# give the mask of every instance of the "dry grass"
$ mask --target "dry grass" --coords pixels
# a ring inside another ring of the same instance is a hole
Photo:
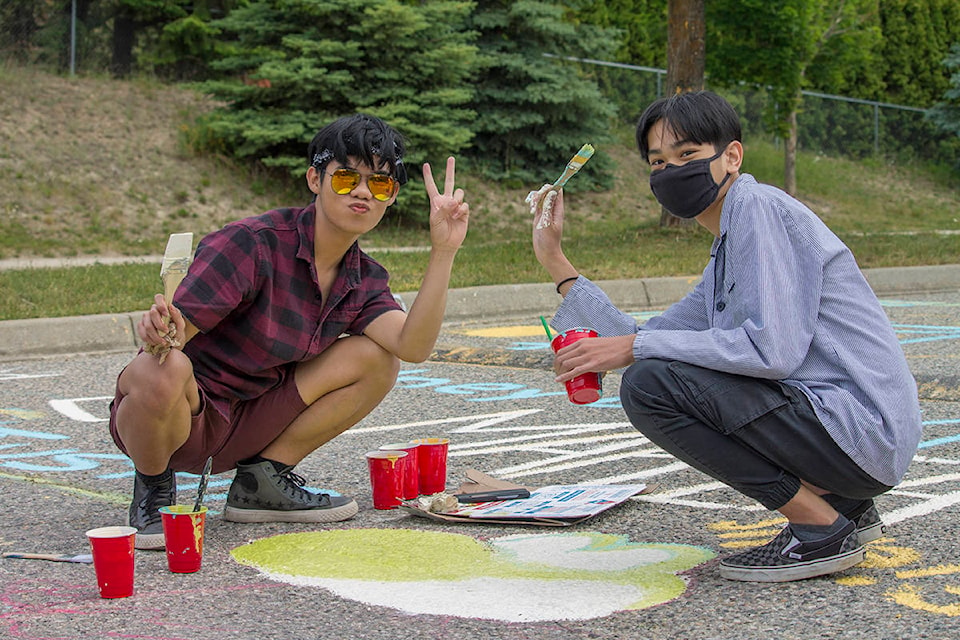
[[[66,78],[12,66],[0,67],[0,207],[2,211],[0,256],[137,255],[161,252],[167,234],[185,227],[203,234],[240,215],[269,208],[269,196],[257,193],[249,173],[223,160],[195,157],[183,150],[178,134],[186,121],[210,106],[200,96],[188,91],[142,81],[122,82],[104,78]]]

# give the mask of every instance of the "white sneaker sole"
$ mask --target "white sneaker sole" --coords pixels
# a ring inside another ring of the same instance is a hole
[[[886,526],[881,520],[869,526],[857,530],[858,539],[862,545],[878,539],[884,536],[886,532]]]
[[[348,504],[326,509],[313,509],[289,511],[244,509],[228,506],[224,509],[223,516],[224,520],[241,523],[264,523],[277,522],[300,523],[327,523],[343,521],[353,517],[358,511],[358,505],[352,499]]]
[[[845,554],[799,564],[792,564],[779,567],[751,567],[731,566],[720,564],[720,576],[730,580],[750,582],[785,582],[805,579],[842,571],[858,564],[865,559],[865,549],[861,546]]]
[[[145,534],[137,533],[135,537],[135,548],[141,550],[165,550],[165,539],[163,533],[155,534]]]

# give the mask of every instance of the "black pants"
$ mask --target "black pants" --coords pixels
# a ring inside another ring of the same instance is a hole
[[[631,423],[651,441],[684,462],[773,510],[779,509],[797,494],[802,480],[842,497],[854,499],[871,498],[890,489],[864,472],[836,444],[823,427],[803,392],[784,383],[724,373],[674,361],[646,359],[631,365],[623,375],[620,392],[622,404]]]

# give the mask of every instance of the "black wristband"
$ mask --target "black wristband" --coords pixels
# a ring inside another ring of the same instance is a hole
[[[572,281],[576,281],[580,276],[573,276],[560,281],[556,286],[556,292],[562,295],[560,291],[560,287],[565,284]]]

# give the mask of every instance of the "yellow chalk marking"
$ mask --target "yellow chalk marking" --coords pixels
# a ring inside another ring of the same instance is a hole
[[[713,531],[754,531],[758,529],[763,529],[783,525],[788,521],[785,518],[780,517],[770,519],[762,520],[758,522],[749,524],[740,524],[732,520],[722,521],[714,523],[710,523],[706,526]]]
[[[930,602],[925,599],[918,588],[912,585],[903,585],[898,589],[893,591],[887,592],[886,596],[898,604],[918,610],[945,615],[951,617],[960,616],[960,602],[944,605],[938,605]],[[960,595],[960,588],[956,587],[948,586],[943,589],[948,593],[955,595]]]
[[[770,541],[774,535],[769,537],[752,539],[729,542],[724,542],[720,544],[721,547],[729,549],[738,549],[758,547],[764,545]]]
[[[45,416],[43,413],[38,411],[19,409],[0,409],[0,415],[5,415],[24,420],[28,420],[39,419]]]
[[[882,539],[868,544],[866,558],[860,566],[864,568],[885,569],[900,567],[917,562],[921,559],[921,555],[912,548],[897,546],[889,544],[882,544]]]
[[[89,497],[120,505],[129,505],[130,500],[129,496],[112,493],[97,492],[58,483],[34,477],[0,473],[0,478],[15,480],[40,484],[78,495]]]
[[[922,569],[902,571],[896,572],[897,577],[903,579],[944,575],[950,575],[960,573],[960,565],[953,564],[947,565],[939,565],[932,567]]]
[[[478,337],[530,337],[535,336],[540,338],[544,337],[542,325],[512,325],[510,326],[502,326],[489,328],[468,330],[463,332],[466,335]]]
[[[771,529],[743,531],[733,532],[718,534],[718,537],[725,539],[744,538],[755,538],[758,536],[766,536],[768,535],[772,537],[778,534],[782,530],[778,528],[769,528]]]

